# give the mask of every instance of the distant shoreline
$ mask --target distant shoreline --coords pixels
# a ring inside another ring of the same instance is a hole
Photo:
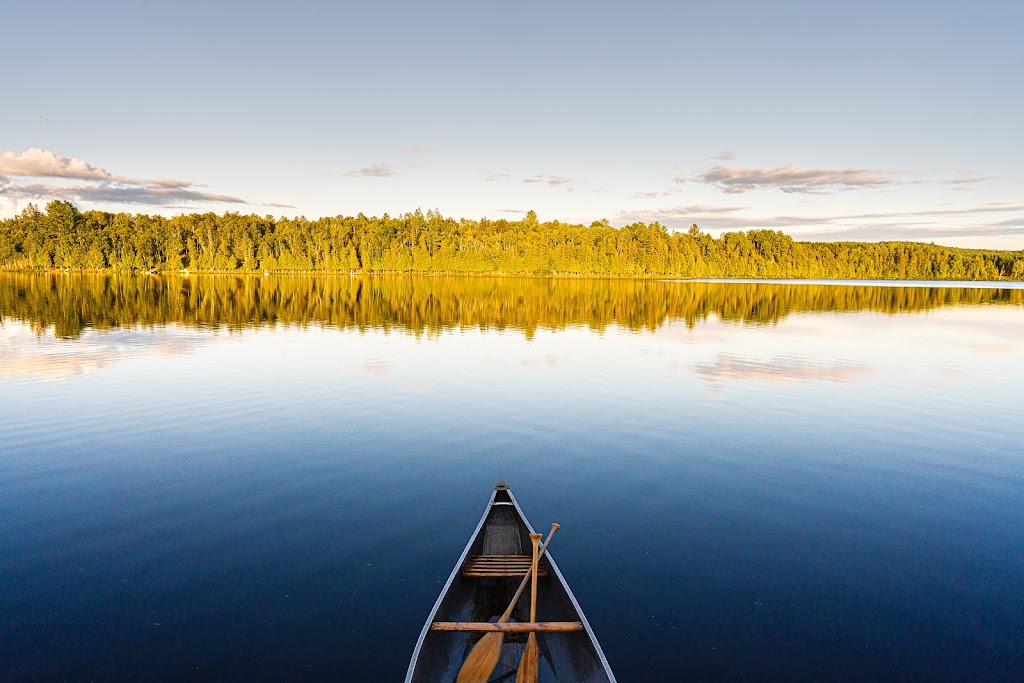
[[[186,214],[170,217],[79,210],[69,202],[53,201],[42,211],[32,205],[15,218],[0,220],[0,269],[11,271],[74,271],[164,273],[289,273],[466,275],[496,277],[569,277],[647,279],[772,279],[924,281],[1024,281],[1024,252],[956,248],[916,242],[800,242],[779,231],[758,229],[712,236],[693,225],[686,231],[669,231],[663,224],[637,222],[616,228],[604,220],[584,225],[540,221],[532,210],[522,220],[456,219],[429,212],[392,217],[340,216],[315,219],[283,219],[235,214]]]

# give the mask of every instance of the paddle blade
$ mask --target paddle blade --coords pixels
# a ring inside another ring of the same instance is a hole
[[[462,666],[456,679],[456,683],[487,683],[500,657],[504,635],[500,633],[488,633],[481,638],[473,648]]]
[[[537,683],[538,679],[539,657],[537,638],[535,633],[530,632],[525,649],[517,671],[516,683]]]

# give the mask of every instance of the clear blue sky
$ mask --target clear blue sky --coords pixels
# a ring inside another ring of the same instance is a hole
[[[1024,2],[681,2],[600,4],[579,2],[354,3],[16,2],[3,7],[4,94],[0,108],[0,214],[9,215],[31,201],[67,197],[83,208],[171,213],[206,209],[280,215],[399,214],[420,208],[458,217],[517,217],[532,207],[542,218],[576,222],[654,220],[678,229],[695,222],[707,230],[777,227],[799,237],[835,239],[914,239],[969,246],[1024,249]]]

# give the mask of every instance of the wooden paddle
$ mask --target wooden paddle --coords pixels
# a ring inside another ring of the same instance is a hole
[[[516,683],[537,683],[539,664],[538,646],[536,633],[531,631],[528,637],[527,644],[521,659],[516,676]],[[537,582],[537,573],[539,557],[538,550],[538,544],[542,536],[541,534],[531,534],[530,538],[533,546],[531,598],[530,623],[536,622]]]
[[[504,634],[500,632],[489,632],[481,638],[469,653],[456,679],[456,683],[486,683],[494,669],[500,657]],[[498,623],[506,623],[509,618],[533,573],[532,569],[524,578],[504,613],[498,618]],[[547,549],[555,532],[561,526],[556,523],[552,523],[550,532],[543,546],[539,549],[538,560]]]

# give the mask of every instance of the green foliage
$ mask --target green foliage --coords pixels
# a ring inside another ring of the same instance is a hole
[[[450,219],[433,210],[396,217],[345,217],[280,219],[236,214],[194,214],[170,217],[78,210],[67,202],[52,201],[43,213],[31,205],[18,217],[0,221],[0,269],[17,271],[46,269],[107,270],[118,272],[190,271],[199,272],[281,271],[449,273],[703,278],[707,277],[968,280],[1024,279],[1024,252],[973,250],[903,242],[861,243],[798,243],[784,233],[770,230],[725,233],[716,239],[692,226],[685,232],[671,232],[657,223],[636,223],[615,229],[604,219],[587,226],[540,221],[532,210],[521,221]]]

